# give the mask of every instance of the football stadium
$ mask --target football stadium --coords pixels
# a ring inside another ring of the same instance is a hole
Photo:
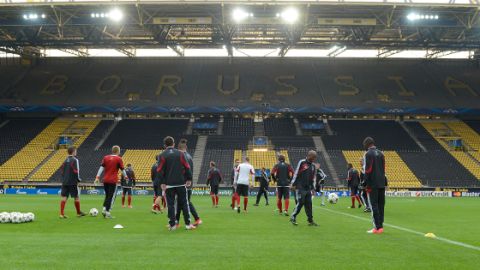
[[[189,0],[0,0],[0,269],[416,269],[480,269],[480,1],[474,0]]]

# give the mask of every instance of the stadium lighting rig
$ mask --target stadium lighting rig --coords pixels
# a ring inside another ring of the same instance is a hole
[[[243,21],[254,16],[254,14],[252,13],[250,13],[240,8],[235,8],[232,13],[232,17],[233,21],[234,21],[238,23]]]
[[[22,16],[24,20],[33,21],[40,19],[45,19],[47,18],[46,14],[42,13],[43,14],[32,13],[28,13],[30,14],[23,14],[23,16]]]
[[[341,54],[346,51],[347,47],[346,46],[342,46],[334,45],[329,51],[327,55],[329,57],[335,57]]]
[[[120,10],[116,8],[115,8],[107,12],[95,12],[90,14],[91,18],[98,19],[102,19],[106,18],[112,20],[110,21],[118,22],[122,20],[124,16],[123,12]]]
[[[287,23],[293,24],[294,23],[298,21],[300,14],[299,16],[299,12],[297,9],[293,8],[289,7],[291,8],[287,8],[281,12],[276,14],[276,18],[280,18]]]
[[[430,20],[437,20],[439,19],[439,15],[437,14],[421,14],[413,12],[411,13],[410,13],[405,17],[410,21],[416,21],[423,20],[421,21]]]

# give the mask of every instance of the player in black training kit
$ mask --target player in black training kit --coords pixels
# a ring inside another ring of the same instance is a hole
[[[219,189],[219,185],[222,181],[222,177],[220,172],[216,167],[216,166],[215,162],[211,161],[210,162],[210,168],[208,172],[208,175],[206,185],[211,187],[210,188],[210,194],[212,201],[212,207],[218,208],[219,197],[218,196]]]
[[[233,211],[235,208],[235,204],[237,200],[238,195],[236,191],[236,188],[234,184],[235,179],[236,169],[240,163],[240,160],[238,159],[236,159],[234,164],[234,168],[232,170],[231,177],[232,193],[231,202],[232,200],[231,207]]]
[[[355,207],[355,200],[359,201],[358,202],[358,208],[362,208],[362,203],[360,199],[359,193],[360,177],[358,170],[355,169],[351,163],[349,163],[347,167],[348,171],[347,174],[347,178],[348,186],[350,189],[351,202],[351,206],[348,208],[354,209]]]
[[[373,138],[368,137],[364,139],[363,145],[367,151],[364,157],[364,169],[368,195],[368,199],[372,212],[372,217],[375,227],[367,232],[369,233],[378,234],[383,234],[385,198],[385,189],[387,185],[387,179],[385,173],[385,158],[383,153],[375,147]]]
[[[266,206],[270,205],[269,204],[268,197],[268,192],[270,179],[268,176],[264,167],[262,167],[260,181],[260,185],[258,193],[256,199],[256,204],[255,202],[254,206],[259,206],[259,204],[262,194],[265,198],[266,202]]]
[[[189,187],[192,183],[192,174],[190,166],[183,152],[174,148],[175,145],[173,137],[168,136],[163,140],[166,148],[160,155],[159,162],[156,173],[156,178],[159,182],[163,192],[166,196],[168,210],[169,226],[170,231],[177,229],[176,222],[175,200],[178,200],[178,204],[182,210],[186,228],[188,231],[196,228],[191,222],[187,187]]]
[[[297,203],[293,213],[289,221],[294,225],[298,225],[296,218],[300,212],[303,207],[305,207],[305,211],[308,219],[308,226],[319,226],[313,221],[312,201],[312,197],[314,190],[314,183],[316,176],[316,172],[317,170],[315,165],[313,162],[317,159],[317,154],[314,150],[309,151],[306,159],[300,160],[297,166],[292,182],[292,188],[294,188],[296,195]]]
[[[284,214],[282,215],[288,216],[289,203],[290,193],[290,187],[292,176],[293,178],[294,171],[290,164],[285,162],[285,156],[281,155],[278,158],[278,163],[274,167],[271,172],[272,178],[277,184],[277,207],[279,211],[279,214]],[[284,207],[282,212],[282,197],[284,201]]]
[[[65,203],[70,195],[75,200],[74,202],[78,218],[86,215],[80,210],[80,203],[78,189],[78,183],[81,181],[79,173],[79,162],[76,157],[77,151],[76,147],[72,146],[67,149],[68,155],[67,159],[63,162],[61,169],[62,173],[62,177],[61,198],[62,196],[60,211],[60,218],[67,218],[64,213]]]
[[[127,166],[125,170],[125,174],[126,172],[128,178],[126,178],[122,175],[121,179],[122,193],[122,208],[126,207],[125,206],[125,197],[127,194],[128,198],[128,208],[132,208],[132,203],[131,205],[132,199],[132,190],[135,185],[136,185],[135,180],[136,182],[135,174],[134,172],[131,164],[127,164]]]
[[[365,175],[363,171],[363,166],[364,162],[362,157],[360,160],[361,171],[360,172],[360,183],[359,187],[360,197],[364,206],[365,206],[364,212],[371,212],[371,210],[368,202],[367,191],[366,186]]]
[[[317,169],[315,187],[315,192],[317,192],[321,197],[321,206],[325,206],[325,192],[324,190],[325,180],[327,176],[324,172],[320,167],[320,164],[317,164],[316,167]]]
[[[188,203],[190,211],[195,220],[193,224],[194,226],[198,226],[202,224],[203,223],[198,214],[191,200],[192,191],[193,185],[191,185],[187,187],[187,191]],[[187,140],[185,139],[181,139],[179,144],[178,146],[178,150],[179,150],[185,154],[185,158],[188,163],[190,167],[193,174],[193,159],[191,155],[187,152]],[[180,204],[180,200],[177,199],[176,214],[176,223],[177,229],[179,226],[179,222],[181,214],[183,210]]]

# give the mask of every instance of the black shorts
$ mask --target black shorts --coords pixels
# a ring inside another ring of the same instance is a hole
[[[219,186],[217,185],[215,186],[210,186],[210,193],[216,195],[218,195],[219,191]]]
[[[156,197],[158,197],[162,196],[162,193],[160,185],[155,185],[154,183],[153,188],[155,198]]]
[[[69,196],[73,198],[77,198],[78,196],[78,186],[76,185],[62,185],[61,190],[61,195],[62,197],[66,197],[68,198]]]
[[[290,195],[290,188],[288,187],[277,187],[277,197],[280,199],[289,199]]]
[[[350,187],[350,195],[353,196],[358,195],[358,186],[354,186]]]
[[[249,196],[249,186],[247,185],[242,184],[238,184],[236,190],[237,194],[240,196],[246,197]]]
[[[132,195],[132,187],[122,187],[123,195]]]

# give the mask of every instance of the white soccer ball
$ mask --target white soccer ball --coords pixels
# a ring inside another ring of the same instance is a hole
[[[26,215],[24,213],[20,213],[19,216],[19,223],[23,223],[26,222]]]
[[[28,212],[30,213],[25,214],[27,215],[27,218],[28,222],[33,222],[35,220],[35,216],[34,213]]]
[[[4,217],[5,217],[5,221],[7,221],[4,223],[10,223],[11,221],[11,214],[7,212]]]
[[[25,222],[30,222],[31,220],[30,219],[30,215],[27,213],[23,213],[24,221]]]
[[[95,217],[97,216],[99,212],[98,211],[96,208],[92,208],[91,210],[90,208],[89,214],[90,216]]]
[[[0,223],[9,223],[10,221],[10,214],[6,212],[2,212],[1,214],[0,212]]]
[[[14,212],[13,211],[10,215],[11,221],[13,223],[20,223],[21,216],[20,213]]]
[[[328,196],[328,201],[332,204],[336,204],[338,202],[339,198],[337,194],[335,193],[330,193]]]

